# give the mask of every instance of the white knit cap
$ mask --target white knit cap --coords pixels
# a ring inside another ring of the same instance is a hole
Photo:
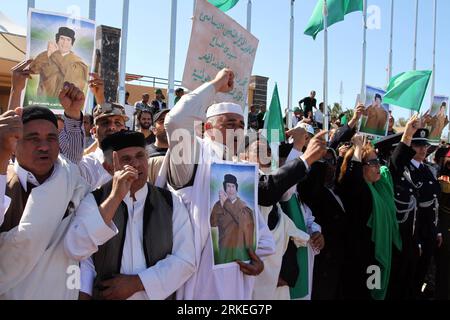
[[[242,107],[240,105],[233,103],[227,102],[224,102],[220,103],[214,104],[209,107],[207,111],[206,118],[208,118],[219,115],[229,113],[234,113],[239,115],[244,116]]]
[[[298,127],[305,129],[306,132],[312,135],[315,135],[314,129],[310,124],[304,123],[299,123],[295,126]]]

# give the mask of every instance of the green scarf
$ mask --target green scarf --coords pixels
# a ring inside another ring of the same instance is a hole
[[[381,271],[381,289],[372,289],[371,294],[373,299],[378,300],[384,300],[389,282],[391,268],[392,250],[392,243],[396,246],[398,250],[402,250],[402,242],[396,217],[396,208],[394,200],[393,181],[388,168],[384,166],[380,168],[381,178],[375,184],[367,183],[372,194],[373,204],[373,208],[372,213],[367,224],[372,230],[372,240],[375,244],[375,259],[379,262]]]
[[[308,264],[308,247],[299,247],[297,250],[297,261],[299,268],[299,276],[294,287],[290,289],[290,295],[291,299],[296,299],[303,298],[308,295],[309,290],[308,285],[309,281]],[[294,194],[291,199],[286,202],[279,202],[283,210],[293,221],[297,228],[305,232],[307,232],[306,224],[305,221],[301,206],[296,194]]]

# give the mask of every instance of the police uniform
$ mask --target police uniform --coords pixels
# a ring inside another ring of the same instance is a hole
[[[392,154],[389,165],[394,181],[394,193],[397,210],[397,218],[402,239],[402,252],[394,252],[391,282],[390,297],[394,299],[409,299],[416,298],[420,292],[430,263],[437,234],[440,187],[436,177],[428,164],[418,162],[413,159],[415,152],[412,147],[400,142]],[[428,144],[428,129],[418,129],[412,139],[412,144]],[[423,253],[420,255],[420,248]]]

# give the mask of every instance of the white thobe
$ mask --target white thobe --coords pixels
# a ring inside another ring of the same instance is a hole
[[[85,179],[91,188],[92,191],[100,187],[112,179],[112,176],[104,169],[103,165],[104,159],[103,152],[99,147],[94,152],[82,157],[82,160],[77,164],[80,171],[81,176]]]
[[[4,220],[4,216],[9,207],[11,200],[8,196],[5,195],[6,187],[6,175],[0,175],[0,226],[1,226]]]
[[[127,299],[145,299],[158,300],[167,298],[179,288],[192,274],[195,270],[195,253],[192,227],[187,210],[179,198],[174,195],[172,196],[173,204],[173,242],[172,253],[148,269],[146,264],[143,246],[143,221],[144,207],[148,192],[147,184],[135,194],[135,202],[129,193],[123,200],[127,207],[128,217],[124,246],[122,256],[120,273],[128,275],[138,275],[145,289],[133,295]],[[95,198],[91,195],[84,199],[77,211],[76,216],[68,232],[71,243],[75,243],[70,250],[74,252],[82,251],[85,258],[97,251],[97,246],[93,245],[87,240],[83,230],[80,226],[85,225],[85,220],[91,215],[100,215]],[[92,296],[92,287],[96,274],[91,257],[81,262],[81,291]],[[103,224],[103,230],[98,233],[105,237],[111,235],[111,231],[117,232],[117,229],[112,222],[110,226]]]
[[[282,211],[281,207],[277,203],[278,213],[278,223],[272,231],[276,246],[275,253],[264,260],[264,269],[262,273],[256,277],[253,295],[253,300],[276,300],[283,297],[282,291],[287,288],[277,287],[283,256],[288,246],[290,239],[292,239],[297,247],[303,246],[307,246],[310,236],[296,227],[293,221]],[[267,223],[272,207],[264,207],[260,206],[260,210],[266,222]]]
[[[228,299],[232,300],[251,299],[255,277],[246,275],[241,271],[238,264],[232,264],[228,267],[213,270],[213,253],[210,234],[210,216],[208,198],[204,196],[210,193],[210,165],[214,162],[222,162],[226,153],[224,146],[209,139],[202,139],[195,137],[194,121],[205,121],[206,111],[213,102],[215,91],[213,84],[208,83],[199,87],[191,93],[184,95],[171,111],[167,115],[165,121],[166,130],[169,137],[173,137],[177,129],[182,128],[189,131],[191,139],[183,139],[179,146],[169,142],[170,172],[171,181],[175,186],[183,187],[175,192],[182,198],[189,211],[194,230],[196,249],[197,271],[179,291],[178,298],[182,299],[219,300]],[[261,257],[265,257],[274,253],[274,244],[273,237],[258,209],[254,211],[258,221],[258,234],[256,254]],[[197,153],[198,159],[193,186],[185,186],[194,173],[194,162],[175,165],[170,151],[176,153],[178,149],[192,150],[193,146]]]
[[[77,266],[78,262],[66,254],[63,239],[73,215],[69,212],[68,217],[63,217],[67,210],[70,202],[76,208],[88,190],[83,179],[79,175],[75,166],[60,156],[55,163],[51,176],[44,183],[40,184],[31,172],[27,171],[15,163],[14,168],[23,189],[27,191],[27,182],[32,184],[36,187],[30,193],[18,226],[6,232],[0,233],[0,299],[75,299],[78,295],[78,288],[68,286],[68,267]]]

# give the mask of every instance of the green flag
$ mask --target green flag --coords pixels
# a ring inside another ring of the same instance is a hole
[[[384,103],[395,105],[411,110],[419,111],[421,107],[428,85],[432,72],[427,70],[425,71],[411,71],[402,73],[396,76],[391,79],[386,93],[383,98]]]
[[[208,2],[212,4],[222,11],[225,12],[229,10],[235,6],[239,0],[208,0]]]
[[[327,0],[328,18],[328,27],[336,23],[344,20],[344,16],[349,13],[357,11],[363,11],[363,0]],[[318,0],[318,1],[312,15],[304,32],[304,34],[311,36],[315,39],[318,33],[323,30],[323,8],[324,0]]]
[[[281,106],[279,98],[277,84],[275,86],[272,98],[269,109],[266,113],[264,121],[264,129],[267,129],[267,139],[270,144],[275,143],[279,143],[285,140],[285,136],[283,120],[281,110]],[[277,138],[275,132],[279,131],[278,132],[278,136]]]

